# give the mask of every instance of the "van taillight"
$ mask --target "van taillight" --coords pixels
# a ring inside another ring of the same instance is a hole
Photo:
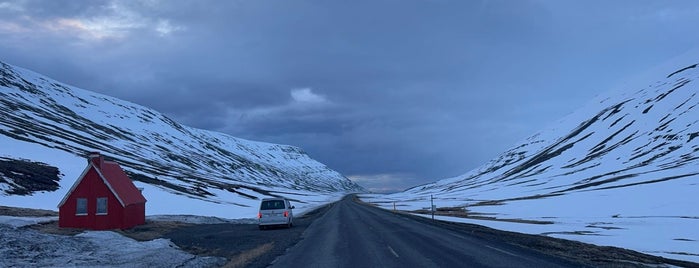
[[[262,216],[261,212],[258,212],[258,219],[261,218],[262,218]]]
[[[288,211],[284,211],[283,215],[284,217],[288,217]]]

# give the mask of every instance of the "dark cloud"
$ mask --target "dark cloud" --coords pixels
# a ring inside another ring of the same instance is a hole
[[[64,82],[154,108],[187,125],[228,133],[238,137],[300,146],[317,159],[373,189],[388,191],[460,174],[479,166],[525,137],[575,109],[624,78],[692,48],[699,40],[691,26],[699,24],[699,4],[692,1],[659,2],[655,1],[599,1],[574,3],[557,1],[452,1],[444,0],[422,1],[370,0],[351,1],[102,1],[0,1],[0,56],[2,60],[43,73]]]

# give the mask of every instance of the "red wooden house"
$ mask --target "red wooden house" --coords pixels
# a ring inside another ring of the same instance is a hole
[[[97,151],[89,155],[88,164],[86,168],[59,204],[59,227],[83,228],[96,230],[117,229],[125,229],[145,223],[145,206],[146,200],[139,190],[116,162],[106,161]]]

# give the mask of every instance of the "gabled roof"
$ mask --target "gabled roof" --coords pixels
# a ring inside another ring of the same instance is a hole
[[[94,163],[90,162],[86,168],[66,194],[58,206],[59,208],[63,205],[74,190],[78,186],[90,169],[94,168],[101,179],[114,195],[122,206],[123,207],[133,204],[145,203],[146,200],[139,190],[116,162],[104,161],[102,165],[102,169],[98,168]]]

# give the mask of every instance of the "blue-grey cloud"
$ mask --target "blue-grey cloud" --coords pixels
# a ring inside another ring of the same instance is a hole
[[[699,41],[693,26],[699,24],[699,3],[692,1],[602,1],[570,2],[537,0],[429,1],[362,0],[358,1],[105,1],[0,1],[0,58],[68,83],[152,107],[185,124],[227,133],[244,138],[301,146],[314,157],[333,168],[376,189],[396,189],[456,175],[477,167],[523,138],[583,105],[587,100],[615,85],[620,80],[694,47]]]

